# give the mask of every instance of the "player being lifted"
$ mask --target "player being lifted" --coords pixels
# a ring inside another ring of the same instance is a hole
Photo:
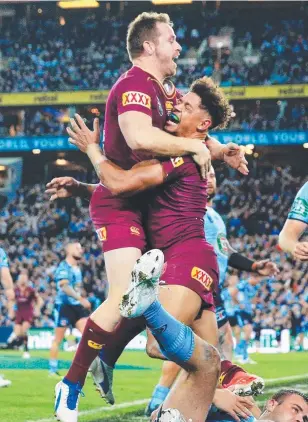
[[[199,166],[204,177],[209,166],[210,154],[206,146],[196,138],[187,143],[185,139],[173,137],[162,130],[166,121],[167,111],[171,110],[177,99],[178,95],[173,85],[163,86],[164,78],[175,75],[176,65],[173,59],[178,58],[181,48],[177,42],[168,14],[142,13],[130,24],[127,36],[127,48],[133,67],[120,78],[111,90],[106,105],[104,146],[107,158],[127,170],[143,159],[155,156],[178,156],[190,153]],[[89,346],[94,343],[101,345],[114,341],[115,327],[122,320],[118,307],[123,294],[129,285],[134,264],[145,247],[145,236],[142,224],[141,206],[145,201],[138,202],[137,198],[114,198],[106,187],[100,186],[101,202],[99,206],[103,212],[103,216],[98,227],[101,237],[105,237],[105,229],[107,234],[104,244],[104,257],[110,289],[107,300],[92,314],[88,320],[72,366],[65,380],[70,382],[62,385],[64,398],[73,394],[76,398],[75,389],[78,382],[82,385],[86,377],[87,369],[97,355],[99,350]],[[207,142],[216,158],[229,158],[223,153],[221,144],[216,142]],[[88,151],[97,165],[97,145],[93,145]],[[70,413],[77,414],[77,400]],[[62,400],[58,407],[65,410],[67,407]],[[237,168],[241,161],[241,154],[237,150],[239,161]],[[73,129],[79,127],[74,121]],[[147,155],[140,152],[146,151]]]
[[[219,294],[216,300],[216,317],[219,333],[218,349],[222,358],[221,367],[220,386],[227,388],[232,386],[233,393],[248,395],[260,394],[264,386],[264,382],[260,377],[249,374],[239,366],[232,364],[233,341],[231,328],[225,308],[223,297],[225,290],[225,282],[228,265],[234,268],[245,271],[252,272],[262,275],[274,275],[279,272],[276,264],[268,260],[254,261],[235,251],[230,245],[227,239],[227,233],[226,226],[222,218],[213,207],[213,203],[217,188],[216,175],[212,166],[207,176],[208,186],[207,185],[208,201],[204,221],[205,236],[208,242],[213,246],[216,253],[219,267]],[[179,367],[171,362],[164,362],[163,367],[162,374],[158,384],[155,388],[150,402],[145,413],[149,416],[165,399],[179,372]],[[230,401],[224,398],[222,393],[218,391],[214,398],[214,404],[221,404],[225,402],[225,410],[232,412],[235,410],[233,406],[238,406],[238,403]]]
[[[82,245],[78,242],[71,242],[66,245],[65,249],[66,257],[58,266],[55,273],[55,279],[57,290],[57,294],[55,302],[55,316],[56,326],[54,339],[50,351],[49,372],[49,376],[61,376],[58,372],[58,353],[59,347],[64,338],[67,327],[76,327],[82,333],[91,309],[91,304],[86,298],[82,297],[80,292],[82,285],[82,274],[79,265],[83,252]]]
[[[169,296],[165,297],[165,307],[174,315],[191,326],[203,303],[208,310],[208,317],[213,323],[212,331],[214,338],[217,328],[215,318],[210,310],[213,306],[213,291],[217,281],[216,259],[212,248],[204,240],[203,218],[206,199],[206,189],[195,166],[189,158],[175,160],[168,160],[161,163],[149,163],[148,167],[137,167],[129,171],[119,169],[110,162],[105,161],[100,163],[101,179],[113,194],[120,193],[134,193],[162,183],[166,180],[170,181],[153,195],[148,200],[149,207],[148,228],[152,245],[163,249],[167,260],[167,269],[164,275],[164,281],[171,286],[167,289],[172,291],[172,298],[176,297],[180,300],[171,301]],[[193,134],[201,140],[205,138],[208,127],[212,125],[212,118],[207,109],[213,104],[217,105],[216,113],[212,110],[214,122],[214,127],[224,123],[228,116],[228,105],[221,92],[209,78],[194,82],[192,89],[175,108],[166,126],[170,132],[188,136]],[[91,214],[94,221],[101,217],[98,211],[103,212],[100,188],[97,188],[92,198],[95,202],[97,211],[93,213],[93,206],[91,203]],[[61,189],[57,192],[57,181],[53,181],[49,186],[54,198],[61,195]],[[191,307],[186,307],[186,315],[183,314],[183,302],[191,303]],[[208,277],[208,284],[197,277],[200,272],[203,278]],[[198,257],[195,252],[196,243],[200,242]],[[68,178],[64,178],[63,183],[67,185],[73,181]],[[108,171],[109,179],[104,178],[104,169]],[[82,146],[77,142],[78,146],[85,152],[87,145]],[[98,155],[103,158],[101,151],[97,150]],[[105,245],[106,238],[104,233],[103,240]],[[205,265],[207,261],[207,269],[202,269]],[[179,126],[174,121],[180,122]],[[84,124],[80,119],[80,125]]]

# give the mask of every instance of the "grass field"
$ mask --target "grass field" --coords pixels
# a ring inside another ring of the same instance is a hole
[[[111,422],[120,421],[141,422],[149,420],[142,417],[146,401],[150,397],[152,390],[158,379],[160,372],[161,362],[150,359],[142,352],[129,351],[124,353],[119,362],[119,369],[115,371],[114,388],[116,399],[116,406],[107,406],[94,390],[90,379],[87,380],[84,390],[86,396],[80,400],[81,422]],[[1,352],[0,357],[0,364],[1,372],[13,382],[11,387],[0,390],[0,422],[53,422],[53,388],[57,381],[48,377],[47,366],[48,352],[32,352],[32,358],[28,361],[22,360],[18,352]],[[295,386],[308,393],[308,353],[290,353],[277,355],[252,355],[253,359],[257,361],[258,365],[247,365],[246,367],[250,372],[254,372],[268,380],[265,395],[260,396],[259,402],[264,402],[268,396],[282,386]],[[63,366],[67,366],[72,354],[63,352],[59,358],[64,359]],[[64,368],[61,373],[65,373]]]

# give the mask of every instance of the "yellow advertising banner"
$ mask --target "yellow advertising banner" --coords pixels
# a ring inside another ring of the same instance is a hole
[[[285,85],[263,86],[250,86],[228,87],[223,88],[226,95],[230,100],[259,99],[280,99],[291,98],[308,97],[308,87],[307,83],[302,85]]]
[[[33,106],[56,105],[98,104],[102,104],[106,102],[109,91],[106,90],[102,91],[79,91],[32,93],[0,93],[0,107],[19,106]],[[265,99],[303,98],[308,96],[308,83],[301,85],[286,85],[264,86],[255,86],[223,87],[224,91],[230,100]]]
[[[33,106],[56,105],[64,105],[87,104],[100,104],[106,102],[109,91],[105,90],[106,91],[67,91],[36,93],[0,93],[0,106]]]

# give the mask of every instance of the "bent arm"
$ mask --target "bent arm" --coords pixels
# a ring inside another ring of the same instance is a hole
[[[80,197],[87,198],[91,198],[92,195],[96,188],[97,188],[98,184],[90,184],[79,182],[78,190],[78,194]]]
[[[156,186],[163,183],[167,175],[165,172],[162,164],[155,160],[141,163],[129,170],[124,170],[119,167],[107,159],[103,154],[98,145],[93,145],[87,149],[87,153],[93,165],[100,180],[110,191],[115,196],[119,196],[121,195],[130,196]]]
[[[292,219],[287,219],[282,230],[279,235],[279,247],[286,252],[293,254],[295,247],[299,240],[301,236],[307,228],[307,224],[303,221]]]
[[[173,156],[180,156],[192,154],[195,154],[198,149],[200,142],[200,140],[189,139],[189,141],[185,138],[173,136],[157,128],[152,126],[152,118],[149,116],[143,113],[135,111],[127,111],[119,116],[119,125],[122,133],[129,147],[133,150],[147,151],[157,155],[172,157]]]
[[[69,287],[69,280],[64,279],[59,282],[59,286],[64,293],[69,296],[75,299],[76,300],[80,301],[81,297],[81,295],[74,290],[70,285]]]

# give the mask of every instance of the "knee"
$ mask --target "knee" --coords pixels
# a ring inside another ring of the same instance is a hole
[[[219,375],[221,368],[221,360],[219,352],[215,347],[208,343],[204,341],[203,347],[203,351],[202,368],[206,370],[206,372],[216,373]]]
[[[149,357],[158,359],[161,357],[161,353],[157,342],[153,341],[148,341],[146,345],[146,352]]]

